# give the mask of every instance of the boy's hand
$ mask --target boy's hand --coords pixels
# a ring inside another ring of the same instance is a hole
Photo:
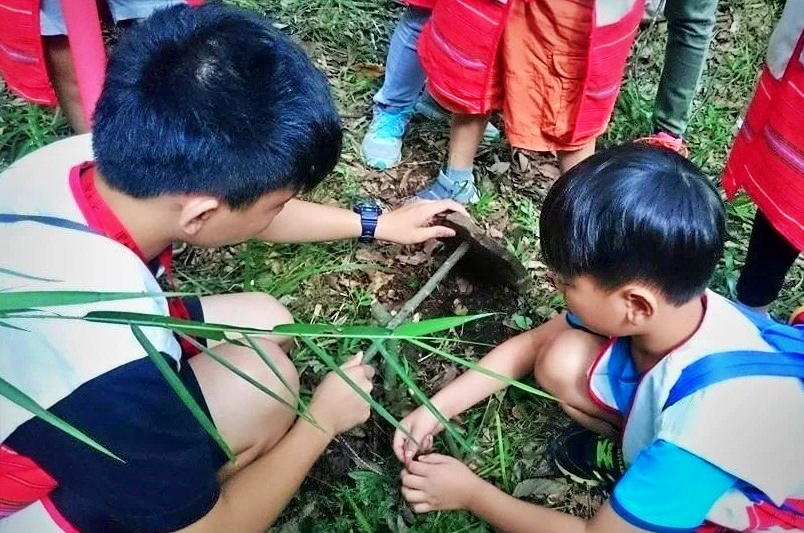
[[[404,418],[400,423],[414,438],[415,442],[403,432],[398,429],[395,432],[393,440],[393,450],[399,461],[407,465],[418,453],[427,451],[432,447],[433,439],[443,428],[433,414],[424,406],[420,406]]]
[[[316,389],[308,409],[308,414],[327,432],[333,436],[348,430],[366,421],[370,414],[370,408],[367,402],[357,394],[353,388],[334,372],[330,372]],[[365,392],[370,393],[373,385],[371,380],[375,372],[373,366],[361,364],[362,354],[357,354],[354,358],[343,364],[341,368],[351,381]]]
[[[462,205],[452,200],[418,200],[402,206],[379,217],[375,233],[375,239],[402,244],[417,244],[435,238],[453,237],[456,232],[450,228],[437,225],[431,226],[435,216],[448,211],[454,211],[470,216]]]
[[[454,510],[465,509],[469,507],[470,499],[477,486],[484,482],[459,460],[448,456],[437,454],[422,455],[416,460],[410,462],[401,472],[402,494],[415,512],[422,513],[439,510]]]

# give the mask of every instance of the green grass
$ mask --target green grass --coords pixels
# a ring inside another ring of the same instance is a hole
[[[15,160],[40,147],[68,134],[68,129],[66,118],[60,113],[55,113],[49,109],[30,105],[12,96],[3,90],[0,94],[0,169],[4,168]]]
[[[397,306],[423,284],[430,272],[423,268],[405,268],[394,262],[396,254],[407,253],[403,247],[379,247],[370,249],[388,259],[382,268],[398,276],[392,286],[394,296],[385,288],[380,296],[369,290],[372,272],[355,243],[314,244],[295,246],[249,243],[217,252],[190,250],[178,258],[177,273],[184,290],[210,293],[255,290],[270,292],[288,306],[300,322],[372,323],[371,302],[377,296]],[[355,0],[238,0],[234,3],[268,13],[308,51],[329,78],[345,125],[344,157],[331,176],[312,198],[344,205],[368,193],[377,181],[405,175],[368,172],[360,163],[356,152],[367,123],[371,96],[380,84],[375,65],[384,63],[388,38],[401,8],[396,4]],[[341,453],[370,463],[371,468],[353,467],[340,477],[311,478],[273,532],[481,532],[489,529],[467,513],[436,513],[416,517],[401,500],[398,490],[399,466],[387,447],[392,432],[386,423],[372,421],[364,431],[369,449],[353,446],[353,452],[336,443]],[[463,414],[457,424],[473,448],[463,457],[480,475],[508,490],[522,490],[528,499],[584,516],[591,514],[605,495],[570,486],[558,496],[555,483],[561,483],[545,464],[545,450],[551,438],[566,420],[555,404],[512,389]],[[738,118],[751,94],[772,21],[780,4],[733,0],[722,3],[713,53],[696,99],[687,136],[695,162],[717,183]],[[481,189],[481,201],[471,209],[480,221],[503,231],[506,243],[534,274],[534,289],[505,318],[510,333],[554,315],[563,303],[544,276],[538,249],[539,195],[524,195],[506,184],[507,171],[498,175],[484,167],[480,173],[493,176]],[[664,26],[660,24],[639,36],[611,126],[600,144],[607,145],[647,134],[664,45]],[[22,155],[68,133],[64,116],[20,101],[0,91],[0,170]],[[744,257],[754,209],[749,199],[742,196],[727,206],[731,237],[712,284],[715,289],[731,297]],[[428,393],[437,389],[452,364],[407,346],[400,361],[404,372]],[[412,127],[404,153],[412,162],[441,162],[447,128],[419,122]],[[799,263],[790,273],[782,294],[772,311],[781,318],[804,301],[804,274]],[[308,346],[300,344],[292,354],[309,388],[327,367]],[[382,391],[384,405],[397,417],[416,406],[405,386]],[[474,359],[489,348],[461,343],[459,330],[439,340],[437,348]],[[338,362],[368,345],[363,340],[330,339],[318,343]],[[503,144],[483,149],[479,162],[486,167],[510,160],[510,150]],[[449,441],[439,438],[435,446],[442,452],[452,452]]]

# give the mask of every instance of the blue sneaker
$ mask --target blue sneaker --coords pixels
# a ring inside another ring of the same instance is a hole
[[[432,121],[448,122],[450,119],[450,114],[435,101],[426,89],[420,96],[414,107],[414,111],[418,114]],[[494,143],[499,141],[501,136],[499,129],[489,122],[485,128],[483,136],[483,141],[489,143]]]
[[[414,107],[416,113],[432,121],[448,121],[450,117],[449,113],[437,103],[429,93],[429,92],[425,90],[420,95]]]
[[[370,167],[381,170],[387,169],[398,165],[401,160],[402,139],[413,110],[401,110],[390,108],[382,109],[378,104],[373,107],[373,119],[361,145],[361,155],[365,163]]]
[[[417,198],[430,200],[451,199],[464,205],[473,204],[478,202],[479,198],[475,184],[474,178],[467,180],[456,180],[440,171],[434,183],[433,183],[417,193]]]

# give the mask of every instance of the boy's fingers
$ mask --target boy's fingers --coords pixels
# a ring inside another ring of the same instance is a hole
[[[438,200],[430,204],[430,208],[431,216],[447,211],[454,211],[462,214],[470,218],[470,216],[464,205],[450,199],[446,199],[444,200]]]
[[[446,462],[447,456],[435,453],[431,453],[433,454],[428,454],[419,456],[417,460],[423,463],[428,464],[440,464]]]
[[[376,371],[374,367],[370,365],[363,365],[365,374],[367,378],[367,379],[371,380],[375,375]]]
[[[428,450],[432,448],[433,444],[433,436],[428,434],[423,440],[422,443],[422,447],[424,450]]]
[[[412,474],[420,476],[425,476],[430,468],[430,464],[421,461],[422,456],[418,456],[420,457],[415,460],[410,461],[406,466],[407,470]]]
[[[431,234],[427,239],[438,238],[448,238],[456,236],[456,231],[450,228],[443,226],[432,226],[425,229]]]
[[[395,432],[393,437],[392,448],[398,460],[404,463],[405,445],[405,441],[406,437],[398,428]]]
[[[412,504],[422,503],[427,502],[428,498],[426,493],[420,490],[404,486],[401,488],[401,492],[406,501]]]
[[[420,444],[410,439],[405,442],[405,457],[406,463],[412,461],[416,455],[421,449]],[[417,440],[421,441],[421,439],[417,437]]]
[[[403,470],[401,481],[403,486],[407,487],[411,489],[423,489],[426,484],[426,480],[422,477],[411,473],[407,470]]]
[[[361,365],[363,356],[362,352],[359,352],[353,356],[353,357],[342,364],[342,368],[346,368]]]
[[[418,503],[410,506],[415,512],[419,514],[429,512],[433,510],[432,506],[426,502]]]

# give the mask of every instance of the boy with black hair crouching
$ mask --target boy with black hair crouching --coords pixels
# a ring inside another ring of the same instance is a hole
[[[418,408],[402,421],[414,439],[397,430],[394,439],[394,452],[403,463],[402,494],[417,512],[465,508],[502,531],[540,533],[659,531],[800,531],[804,529],[804,389],[804,333],[789,326],[772,323],[706,289],[726,239],[726,219],[720,196],[693,164],[668,149],[632,144],[597,153],[559,179],[546,197],[540,219],[541,245],[545,262],[554,272],[556,287],[564,297],[568,311],[500,345],[479,362],[494,373],[517,378],[532,372],[540,385],[558,397],[565,412],[578,423],[554,444],[554,462],[567,475],[590,484],[617,481],[610,498],[590,521],[513,498],[483,480],[454,458],[429,452],[433,436],[443,429],[426,408]],[[504,386],[502,382],[477,371],[468,371],[431,398],[446,417],[455,416]],[[613,442],[597,435],[622,436],[622,458]]]
[[[293,196],[316,186],[335,166],[341,150],[342,129],[325,78],[298,47],[257,14],[214,3],[197,8],[179,6],[162,11],[126,33],[113,52],[94,120],[93,134],[62,140],[22,158],[0,175],[0,291],[84,291],[150,293],[144,298],[53,308],[54,315],[83,316],[92,310],[143,313],[265,328],[293,320],[286,308],[266,294],[250,293],[175,300],[162,297],[156,274],[170,271],[172,241],[210,247],[256,239],[287,242],[356,238],[415,243],[454,232],[429,222],[438,212],[463,209],[452,201],[417,204],[379,215],[376,206],[362,205],[358,212],[296,200]],[[86,433],[126,462],[110,459],[0,396],[0,532],[105,531],[262,532],[277,517],[333,436],[365,421],[370,411],[363,399],[337,375],[329,374],[317,388],[307,408],[317,427],[231,372],[190,343],[181,343],[166,329],[142,328],[149,341],[174,369],[199,406],[205,410],[237,459],[231,463],[174,393],[129,327],[75,320],[4,318],[0,328],[0,377],[46,409]],[[257,340],[281,378],[249,347],[219,343],[208,348],[294,406],[300,388],[297,372],[287,355],[288,339],[267,335]],[[370,391],[373,369],[356,358],[343,365],[343,371],[362,390]]]

